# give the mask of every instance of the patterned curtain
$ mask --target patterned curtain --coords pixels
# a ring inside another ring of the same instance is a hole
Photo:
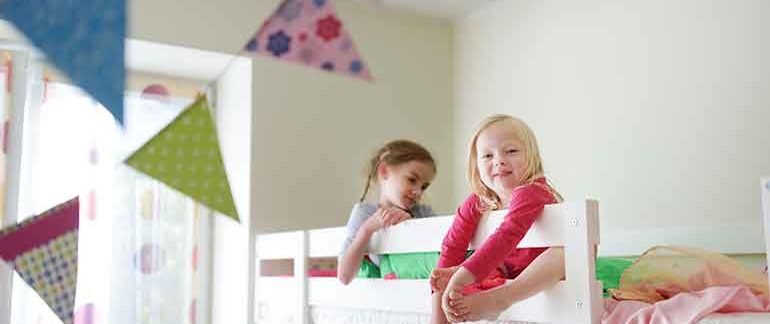
[[[48,83],[43,90],[45,95],[39,107],[30,109],[25,147],[29,154],[23,157],[24,164],[32,168],[26,183],[22,183],[21,205],[25,214],[42,211],[68,197],[81,195],[78,290],[76,304],[76,324],[129,324],[196,323],[197,298],[203,279],[198,269],[198,247],[201,236],[207,234],[207,229],[200,227],[209,212],[184,196],[160,183],[135,172],[121,163],[124,158],[163,127],[191,102],[191,98],[156,97],[133,93],[126,94],[126,128],[121,130],[108,112],[76,88],[65,84]],[[11,324],[53,324],[59,322],[22,280],[14,280]]]

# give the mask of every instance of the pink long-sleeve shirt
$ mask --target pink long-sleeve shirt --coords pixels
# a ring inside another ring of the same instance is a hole
[[[529,264],[548,248],[515,248],[519,243],[534,222],[541,214],[546,204],[556,203],[557,199],[549,188],[544,178],[539,178],[532,183],[518,187],[513,192],[509,210],[500,226],[469,259],[464,260],[464,256],[475,233],[480,220],[483,214],[479,209],[481,202],[477,195],[472,194],[459,206],[452,225],[443,241],[438,267],[448,267],[461,265],[473,274],[477,283],[483,280],[498,267],[507,278],[514,278],[526,268]]]

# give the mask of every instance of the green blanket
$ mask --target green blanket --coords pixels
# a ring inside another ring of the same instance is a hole
[[[358,273],[358,277],[369,278],[383,278],[416,279],[427,279],[437,263],[439,258],[439,252],[431,252],[427,253],[412,253],[390,254],[381,255],[380,267],[378,267],[366,258]],[[618,287],[619,280],[622,273],[633,261],[628,259],[618,258],[600,257],[596,259],[596,276],[603,284],[605,297],[607,294],[607,289],[613,289]]]

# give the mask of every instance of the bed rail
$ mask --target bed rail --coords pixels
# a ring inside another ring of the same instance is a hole
[[[770,177],[763,177],[760,182],[761,202],[762,205],[764,236],[766,247],[766,251],[770,251]],[[768,266],[768,269],[770,269],[770,255],[766,255],[766,262]],[[770,282],[770,271],[768,271],[768,279]],[[766,253],[770,254],[770,252]]]

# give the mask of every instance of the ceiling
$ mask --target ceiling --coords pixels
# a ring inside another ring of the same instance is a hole
[[[462,17],[475,10],[482,7],[487,4],[497,0],[359,0],[389,7],[402,9],[434,17],[446,19],[454,19]]]

